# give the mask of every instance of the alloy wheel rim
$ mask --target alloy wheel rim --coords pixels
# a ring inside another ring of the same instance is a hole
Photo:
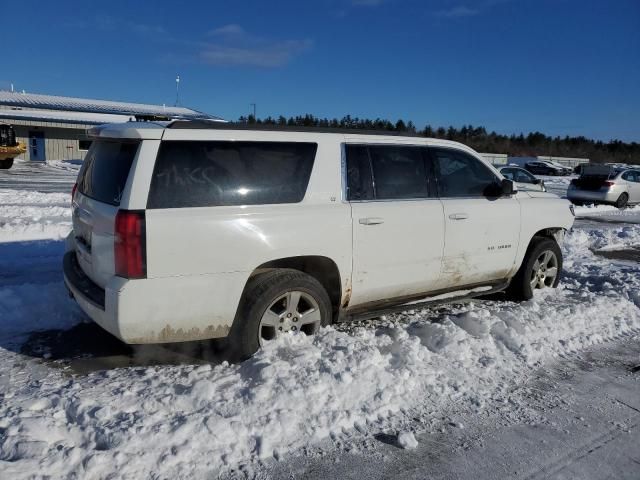
[[[553,286],[558,274],[558,260],[556,254],[550,250],[546,250],[540,254],[534,263],[530,280],[531,289],[540,289]]]
[[[258,339],[261,346],[267,341],[274,339],[279,335],[291,331],[301,331],[309,335],[315,334],[321,326],[321,314],[318,302],[309,293],[293,290],[284,293],[275,299],[264,312],[260,321],[258,332]]]

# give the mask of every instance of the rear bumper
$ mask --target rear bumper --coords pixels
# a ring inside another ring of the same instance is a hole
[[[204,275],[183,276],[130,280],[115,276],[107,283],[104,289],[94,283],[82,270],[77,262],[75,250],[66,252],[63,261],[64,281],[69,291],[83,311],[95,322],[114,336],[129,344],[148,344],[180,342],[225,337],[229,333],[243,289],[249,275],[246,271]]]
[[[610,203],[612,204],[616,202],[622,192],[617,189],[597,190],[581,190],[583,189],[570,188],[567,192],[567,199],[581,201],[589,202],[587,201],[602,203]]]
[[[64,254],[63,263],[63,269],[66,285],[72,292],[75,297],[79,295],[94,307],[104,311],[105,309],[105,290],[96,285],[81,269],[79,265],[74,251],[70,251]]]

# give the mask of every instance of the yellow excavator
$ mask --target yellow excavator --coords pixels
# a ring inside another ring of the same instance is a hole
[[[0,123],[0,169],[7,169],[11,168],[15,157],[26,152],[26,146],[22,143],[17,142],[14,129],[11,125],[4,123]]]

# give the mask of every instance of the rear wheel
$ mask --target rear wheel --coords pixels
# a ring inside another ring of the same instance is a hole
[[[546,288],[554,288],[558,285],[562,267],[562,253],[556,241],[548,238],[540,237],[535,237],[527,252],[520,268],[512,280],[507,290],[507,294],[511,299],[518,300],[528,300],[532,298],[534,290]]]
[[[249,281],[231,331],[225,342],[227,356],[234,360],[243,360],[249,358],[266,342],[288,332],[302,332],[308,335],[314,335],[321,327],[331,323],[332,309],[331,302],[325,289],[315,278],[303,272],[290,269],[276,269],[256,276]]]
[[[0,160],[0,169],[9,169],[12,167],[14,160],[13,158],[9,158],[9,159]]]
[[[615,204],[616,208],[622,209],[626,207],[628,203],[629,197],[630,196],[626,193],[622,193],[618,198]]]

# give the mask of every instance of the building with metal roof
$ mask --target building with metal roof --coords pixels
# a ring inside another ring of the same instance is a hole
[[[217,117],[186,107],[111,101],[5,91],[0,91],[0,121],[13,124],[17,140],[27,145],[27,151],[21,158],[34,161],[83,159],[91,143],[86,134],[87,129],[99,124],[125,122],[139,118],[157,117],[170,119],[199,120],[223,120]]]

